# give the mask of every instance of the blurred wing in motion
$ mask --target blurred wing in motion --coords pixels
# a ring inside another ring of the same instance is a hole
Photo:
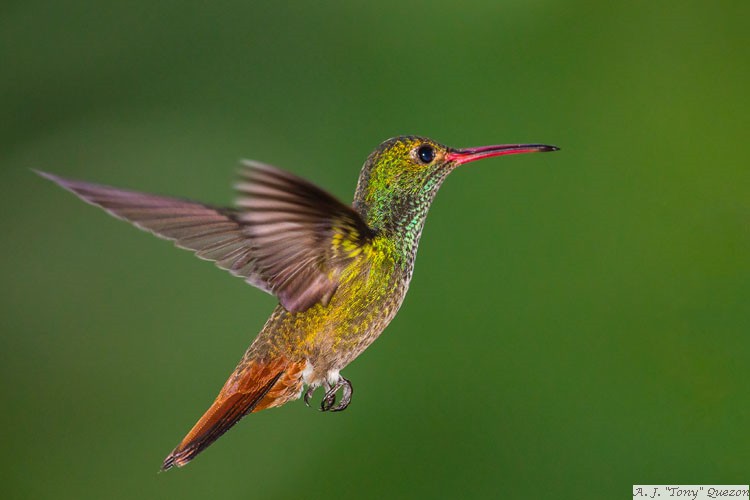
[[[217,266],[245,279],[249,283],[278,297],[282,305],[291,312],[302,311],[320,302],[326,305],[338,286],[338,276],[343,267],[359,254],[371,237],[371,231],[356,212],[316,186],[296,176],[265,164],[247,161],[242,164],[241,178],[236,187],[239,192],[238,209],[220,208],[182,199],[147,194],[63,178],[44,172],[36,172],[75,194],[83,200],[160,237],[173,241],[179,247],[194,251],[198,257],[215,262]]]

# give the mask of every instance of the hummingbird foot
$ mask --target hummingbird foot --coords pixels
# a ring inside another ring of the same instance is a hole
[[[307,407],[310,407],[310,399],[317,388],[317,386],[313,385],[309,385],[303,396],[303,399]]]
[[[333,385],[325,384],[326,393],[321,403],[320,411],[334,411],[332,412],[342,411],[347,408],[351,401],[353,390],[351,382],[340,375],[338,381]],[[338,404],[336,404],[336,394],[340,388],[342,391],[342,398]]]

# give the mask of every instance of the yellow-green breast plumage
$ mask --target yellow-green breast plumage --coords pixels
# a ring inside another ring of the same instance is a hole
[[[410,282],[420,237],[429,207],[446,176],[459,165],[486,157],[541,151],[554,151],[556,147],[536,144],[491,146],[459,150],[449,148],[423,137],[402,136],[384,142],[368,158],[361,171],[352,206],[348,206],[306,180],[272,166],[246,160],[236,187],[239,195],[236,208],[221,208],[186,200],[136,192],[67,179],[39,172],[87,202],[156,235],[165,238],[277,297],[280,302],[209,409],[163,463],[163,469],[185,465],[248,413],[280,405],[301,395],[306,384],[305,402],[318,385],[326,389],[320,409],[334,411],[344,410],[351,400],[352,384],[338,373],[378,337],[399,310]]]

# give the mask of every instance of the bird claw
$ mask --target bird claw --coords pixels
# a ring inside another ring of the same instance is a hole
[[[329,389],[325,394],[321,402],[320,407],[320,411],[328,411],[332,408],[336,401],[336,395],[334,390]]]
[[[309,386],[304,394],[303,398],[305,403],[307,407],[310,407],[310,398],[312,397],[313,393],[317,387],[313,385]]]
[[[330,411],[335,412],[342,411],[347,408],[350,403],[353,392],[353,388],[351,382],[340,375],[336,384],[332,386],[326,383],[325,386],[326,392],[321,402],[320,411]],[[342,397],[339,403],[336,405],[336,394],[339,389],[342,389]]]
[[[326,391],[320,405],[320,411],[329,411],[336,412],[341,411],[347,408],[351,401],[353,390],[351,382],[340,375],[338,381],[332,385],[326,381],[323,383],[323,387]],[[314,392],[319,386],[317,385],[310,385],[303,394],[303,399],[306,405],[310,408],[310,400]],[[342,390],[341,399],[336,405],[336,395],[340,388]]]

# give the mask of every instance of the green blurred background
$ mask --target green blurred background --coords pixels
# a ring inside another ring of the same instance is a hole
[[[0,221],[3,230],[0,359],[1,430],[0,495],[4,498],[626,498],[633,484],[748,484],[750,463],[750,172],[746,149],[750,127],[750,2],[464,1],[460,2],[46,2],[26,0],[0,6]],[[123,187],[229,204],[236,160],[246,156],[288,168],[350,201],[362,161],[383,139],[400,134],[423,134],[457,147],[507,142],[547,142],[563,147],[560,153],[493,159],[457,171],[441,190],[426,227],[411,289],[401,312],[382,337],[344,372],[357,389],[352,406],[342,414],[323,414],[298,402],[249,417],[184,469],[158,475],[159,463],[205,410],[274,305],[273,299],[199,260],[90,207],[28,171],[32,168]]]

